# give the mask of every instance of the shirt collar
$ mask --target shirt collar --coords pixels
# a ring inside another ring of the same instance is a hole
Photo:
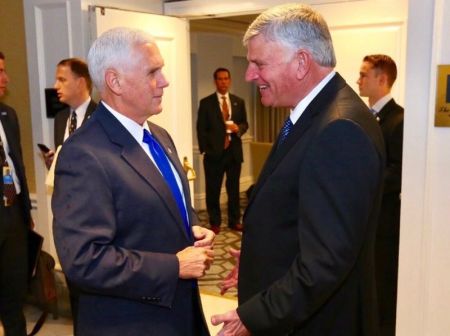
[[[79,106],[77,108],[73,109],[76,113],[78,121],[79,120],[84,120],[85,115],[87,110],[88,105],[90,104],[91,98],[92,97],[88,97],[88,99]]]
[[[295,124],[298,120],[302,114],[311,102],[318,94],[324,87],[334,76],[336,73],[335,71],[331,71],[328,75],[323,78],[308,94],[308,95],[301,100],[293,110],[291,110],[290,118],[293,124]]]
[[[375,113],[379,113],[384,106],[392,99],[392,97],[390,93],[389,93],[383,97],[376,102],[371,108],[371,110],[375,111]]]
[[[148,122],[144,122],[143,126],[137,123],[133,120],[125,116],[111,107],[103,101],[102,102],[103,104],[113,115],[127,130],[140,145],[143,141],[143,130],[145,129],[149,131],[151,133],[148,126]]]
[[[227,92],[224,94],[222,94],[216,91],[216,94],[220,102],[221,100],[222,102],[222,97],[225,96],[228,101],[229,99],[229,92]]]

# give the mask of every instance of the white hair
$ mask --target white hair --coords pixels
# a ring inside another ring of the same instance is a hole
[[[109,30],[100,35],[93,43],[88,53],[87,61],[90,74],[94,84],[101,93],[105,87],[105,73],[108,68],[122,68],[133,61],[133,51],[136,46],[148,43],[155,43],[154,38],[149,34],[141,30],[122,27],[118,27]]]
[[[279,42],[294,51],[303,48],[311,52],[313,58],[320,66],[333,67],[337,64],[331,37],[328,27],[323,17],[309,6],[295,3],[276,6],[267,10],[262,13],[254,20],[245,33],[243,40],[244,45],[247,46],[249,40],[257,35],[262,34],[266,40]]]

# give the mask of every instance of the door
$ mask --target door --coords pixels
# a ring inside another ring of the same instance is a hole
[[[172,136],[177,148],[181,162],[185,157],[192,163],[192,137],[191,96],[189,52],[189,25],[187,20],[158,15],[99,7],[91,7],[89,13],[89,20],[91,24],[91,39],[93,40],[103,32],[114,27],[123,26],[140,29],[149,33],[155,38],[165,62],[163,72],[169,82],[169,87],[165,89],[163,100],[163,110],[160,114],[151,117],[151,121],[165,128]],[[191,193],[193,187],[191,182]]]

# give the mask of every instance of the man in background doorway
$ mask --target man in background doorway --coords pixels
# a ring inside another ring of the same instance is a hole
[[[31,206],[23,161],[18,117],[14,109],[6,104],[0,103],[0,167],[2,174],[0,181],[0,317],[6,336],[26,336],[26,324],[23,312],[23,306],[27,291],[28,267],[28,240],[27,235],[29,226],[33,226],[31,216]],[[0,97],[4,97],[9,79],[5,69],[5,55],[0,51]]]
[[[384,178],[384,188],[375,245],[375,259],[378,300],[381,329],[381,335],[386,336],[395,335],[398,264],[400,217],[400,204],[402,161],[403,127],[404,109],[391,97],[391,89],[397,77],[397,68],[395,62],[388,55],[376,54],[365,56],[360,69],[360,75],[357,82],[361,97],[368,97],[369,107],[374,114],[382,130],[386,149],[386,168]]]
[[[67,104],[68,107],[58,112],[55,117],[54,124],[54,140],[55,150],[77,129],[87,120],[88,120],[94,111],[97,105],[90,97],[92,90],[92,84],[87,65],[84,61],[78,58],[68,58],[60,61],[57,66],[56,70],[54,87],[57,91],[60,102]],[[50,168],[54,158],[55,151],[51,150],[43,155],[47,168]]]
[[[213,74],[216,92],[202,99],[199,106],[197,124],[197,134],[200,153],[205,154],[203,159],[204,165],[206,188],[206,202],[211,228],[217,234],[220,230],[221,219],[220,194],[224,174],[226,174],[226,188],[228,199],[228,225],[232,230],[242,231],[242,225],[240,221],[239,187],[241,167],[243,160],[243,154],[241,136],[247,131],[248,127],[245,104],[244,100],[235,95],[229,93],[231,82],[231,75],[229,70],[225,68],[217,68]]]

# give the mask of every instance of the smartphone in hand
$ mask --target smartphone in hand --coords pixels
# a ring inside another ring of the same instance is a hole
[[[50,150],[50,148],[49,148],[45,145],[41,143],[38,143],[37,145],[41,151],[43,154],[44,152],[44,154],[49,152]]]

